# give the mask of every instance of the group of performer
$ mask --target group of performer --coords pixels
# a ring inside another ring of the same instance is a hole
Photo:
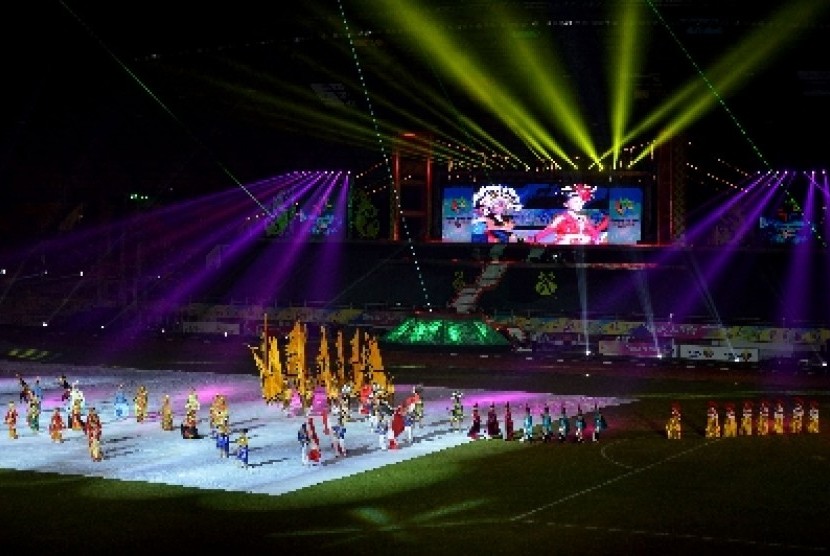
[[[101,417],[94,406],[87,407],[86,399],[77,381],[71,384],[64,374],[57,378],[61,391],[61,401],[65,406],[55,406],[48,425],[49,438],[54,443],[62,443],[65,439],[65,432],[69,430],[80,432],[86,436],[91,460],[98,462],[104,459],[101,443],[103,428]],[[221,455],[228,458],[230,451],[230,424],[227,402],[223,394],[217,394],[210,411],[211,436],[215,439]],[[19,403],[27,403],[26,421],[33,433],[39,434],[42,392],[38,379],[31,388],[22,376],[17,376],[20,386]],[[185,415],[179,428],[184,439],[201,438],[197,428],[200,405],[196,389],[191,389],[185,404]],[[149,418],[149,393],[145,385],[139,385],[133,399],[132,407],[136,423],[142,423]],[[113,417],[117,422],[130,417],[130,405],[122,384],[116,388],[113,403]],[[175,431],[172,404],[169,395],[164,394],[158,415],[162,429],[166,431]],[[10,400],[4,419],[10,439],[19,439],[18,422],[20,415],[16,403]],[[234,441],[237,446],[235,454],[241,466],[247,467],[249,451],[247,429],[243,429]]]
[[[504,430],[502,430],[495,404],[491,402],[488,408],[485,426],[482,428],[482,419],[478,403],[472,405],[471,422],[466,434],[473,440],[484,439],[493,439],[514,440],[517,435],[520,442],[532,442],[538,439],[545,443],[552,442],[555,438],[560,444],[570,440],[581,444],[589,436],[593,442],[598,442],[602,432],[609,426],[599,407],[595,405],[591,428],[579,404],[573,419],[573,435],[571,435],[571,419],[567,414],[565,404],[562,405],[560,414],[556,421],[556,428],[554,432],[554,420],[548,404],[544,404],[539,416],[540,424],[534,424],[534,418],[530,405],[525,403],[525,413],[520,430],[515,430],[510,402],[506,402],[504,409]],[[460,431],[464,416],[464,409],[462,401],[463,393],[454,390],[451,395],[452,406],[448,408],[452,430]]]
[[[739,416],[734,402],[724,403],[723,417],[721,420],[719,404],[712,400],[708,404],[704,434],[706,438],[715,438],[757,435],[758,436],[808,433],[815,434],[820,432],[819,421],[819,403],[815,400],[810,402],[809,409],[805,411],[804,401],[798,397],[793,400],[788,419],[784,402],[780,399],[773,404],[766,400],[758,401],[758,410],[756,414],[754,401],[744,400]],[[681,414],[679,402],[672,403],[670,418],[666,424],[667,439],[680,439],[682,435]]]
[[[565,403],[555,420],[547,403],[541,408],[538,425],[529,404],[525,404],[521,430],[515,431],[510,403],[505,403],[502,427],[495,404],[490,402],[484,425],[478,403],[473,404],[467,435],[472,439],[499,439],[529,442],[583,442],[587,439],[597,442],[608,425],[600,408],[596,405],[590,424],[579,405],[573,417],[567,416]],[[771,404],[766,400],[759,401],[757,413],[753,401],[744,401],[739,415],[733,402],[723,403],[723,418],[717,402],[709,401],[705,431],[706,438],[714,438],[756,435],[819,433],[819,404],[814,399],[806,410],[802,398],[794,398],[788,417],[782,399]],[[381,388],[360,397],[359,413],[366,416],[371,430],[378,436],[378,447],[383,450],[398,449],[401,442],[413,443],[413,428],[423,420],[424,402],[421,388],[416,386],[403,403],[394,408]],[[71,386],[63,374],[58,380],[63,391],[61,399],[66,405],[67,418],[64,422],[61,406],[55,407],[48,426],[49,436],[54,443],[62,443],[66,429],[83,432],[87,436],[91,460],[100,462],[104,457],[101,447],[102,423],[94,406],[86,407],[86,400],[76,381]],[[339,405],[328,404],[319,414],[322,419],[324,434],[329,435],[335,457],[346,457],[346,424],[352,420],[349,393],[344,391]],[[231,435],[230,416],[227,400],[223,394],[216,394],[209,410],[210,437],[215,439],[218,452],[223,459],[230,456]],[[313,414],[309,410],[298,432],[302,464],[318,464],[321,459],[321,449]],[[19,401],[27,404],[26,421],[33,433],[39,433],[42,392],[38,380],[32,388],[18,375],[21,387]],[[184,418],[179,428],[184,439],[201,438],[197,428],[200,405],[196,389],[191,389],[185,404]],[[464,419],[463,394],[458,390],[451,392],[450,429],[461,432]],[[148,417],[149,391],[141,384],[132,400],[136,423],[143,423]],[[665,428],[668,439],[682,439],[682,417],[680,403],[674,402]],[[16,403],[10,400],[4,419],[10,439],[19,438],[18,423],[19,415]],[[130,408],[122,385],[115,392],[113,407],[116,421],[128,418]],[[163,430],[174,431],[172,406],[169,395],[164,394],[158,415]],[[249,451],[247,429],[243,429],[234,442],[237,446],[235,453],[240,465],[247,468]],[[328,417],[330,412],[336,416],[334,425],[329,428]]]
[[[297,432],[297,439],[300,446],[300,460],[303,465],[319,465],[323,458],[323,451],[315,423],[315,418],[320,417],[323,428],[323,434],[330,437],[331,448],[335,458],[345,457],[347,453],[346,441],[347,423],[362,421],[378,439],[378,449],[383,451],[400,449],[403,445],[411,445],[414,441],[414,428],[421,426],[424,415],[423,387],[419,385],[413,387],[411,392],[402,403],[393,407],[392,398],[380,384],[372,384],[367,388],[361,388],[357,396],[357,417],[353,417],[352,407],[352,393],[348,387],[343,389],[339,400],[328,400],[326,406],[319,411],[309,408]],[[334,415],[334,424],[329,426],[329,415]]]
[[[87,437],[90,456],[93,461],[101,461],[103,457],[100,443],[102,431],[102,426],[100,418],[94,406],[90,406],[85,420],[81,419],[81,427],[77,429],[82,431]],[[48,430],[50,439],[55,443],[62,443],[64,439],[64,431],[67,427],[62,415],[60,406],[56,406],[49,421]],[[28,401],[29,409],[27,413],[27,422],[32,432],[38,434],[40,430],[40,401],[33,393]],[[14,402],[10,400],[8,409],[3,420],[8,428],[8,434],[11,439],[20,438],[17,429],[18,412]],[[73,414],[73,423],[78,421],[77,415]]]

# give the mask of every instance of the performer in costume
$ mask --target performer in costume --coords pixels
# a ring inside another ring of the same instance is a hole
[[[209,421],[209,436],[212,438],[216,438],[217,434],[217,430],[222,421],[217,416],[217,411],[221,397],[221,395],[217,393],[214,396],[211,404],[209,408],[208,423]]]
[[[186,410],[182,423],[180,425],[180,431],[183,439],[196,439],[200,438],[198,427],[197,416],[195,411]]]
[[[70,398],[71,392],[71,386],[65,374],[62,374],[57,380],[59,385],[62,390],[62,394],[61,399],[62,402],[68,402]]]
[[[484,234],[476,233],[472,239],[477,242],[484,241],[491,243],[508,243],[516,241],[513,231],[514,227],[514,215],[522,209],[521,199],[513,187],[497,185],[485,185],[473,194],[473,205],[479,215],[480,220],[484,225]]]
[[[370,415],[372,407],[373,397],[373,388],[371,384],[366,383],[361,386],[359,393],[359,397],[360,413],[366,415]]]
[[[542,438],[543,442],[547,443],[553,441],[553,430],[552,417],[549,406],[545,403],[541,416],[541,428]]]
[[[379,445],[382,450],[387,450],[388,438],[387,440],[388,432],[388,424],[385,416],[383,413],[379,413],[377,421],[375,427],[375,433],[377,434],[378,438]]]
[[[122,385],[118,385],[115,395],[113,407],[115,419],[119,420],[129,418],[129,403]]]
[[[776,402],[775,408],[773,414],[773,433],[778,434],[784,434],[785,430],[784,424],[785,414],[783,403],[780,400]]]
[[[42,401],[43,399],[43,390],[40,384],[40,378],[41,377],[37,376],[34,384],[32,388],[32,392],[38,399]]]
[[[672,405],[670,417],[665,427],[666,429],[667,438],[671,440],[678,440],[682,438],[681,409],[679,403],[675,402]]]
[[[185,409],[186,413],[192,413],[194,418],[198,421],[198,412],[200,409],[200,403],[197,391],[192,387],[185,402]]]
[[[89,451],[92,460],[96,462],[102,461],[103,455],[100,444],[102,433],[102,424],[98,415],[94,407],[89,407],[86,423],[86,433],[88,441]]]
[[[243,428],[239,437],[234,441],[237,445],[236,454],[236,459],[243,468],[247,468],[249,464],[249,440],[247,435],[248,431],[248,428]]]
[[[185,403],[185,414],[184,419],[180,427],[183,439],[195,439],[200,437],[197,428],[198,422],[198,412],[200,408],[200,403],[195,388],[191,388]]]
[[[534,438],[533,433],[533,418],[529,404],[526,404],[525,409],[525,415],[523,421],[523,427],[522,436],[520,441],[525,442],[532,442]]]
[[[389,445],[389,449],[397,449],[399,445],[397,438],[404,432],[405,426],[405,420],[402,413],[403,409],[399,406],[392,415],[388,433]]]
[[[9,401],[8,408],[4,418],[4,422],[8,428],[8,434],[9,438],[14,439],[18,439],[17,427],[18,412],[13,401]]]
[[[563,213],[557,214],[545,228],[529,238],[530,243],[543,242],[564,245],[578,245],[603,243],[603,233],[607,228],[610,221],[609,216],[605,215],[599,223],[594,223],[588,214],[583,210],[585,205],[593,199],[597,187],[591,187],[585,184],[575,184],[572,188],[568,188],[568,197],[564,205],[567,210]],[[544,239],[552,235],[552,240]]]
[[[301,423],[301,424],[297,434],[297,440],[300,445],[301,453],[301,463],[304,465],[308,465],[309,461],[308,456],[308,449],[310,441],[310,438],[308,430],[308,426],[306,422]]]
[[[717,403],[710,400],[707,411],[707,422],[705,432],[705,437],[712,439],[721,437],[721,429],[718,412]]]
[[[161,417],[161,430],[170,431],[174,430],[174,419],[171,401],[169,395],[165,394],[163,400],[160,411]]]
[[[82,403],[80,398],[72,396],[71,398],[73,401],[71,409],[70,418],[69,416],[70,428],[74,431],[82,431],[85,427],[82,414]]]
[[[450,410],[451,429],[457,431],[461,431],[464,413],[461,399],[463,395],[460,391],[453,391],[451,395],[452,403],[452,407]]]
[[[323,424],[323,432],[326,436],[331,434],[328,417],[331,404],[327,403],[325,407],[321,411],[321,416]]]
[[[338,421],[332,428],[332,442],[335,456],[346,456],[346,446],[345,441],[346,427],[343,419],[338,419]]]
[[[230,428],[228,420],[225,418],[222,422],[218,423],[214,432],[216,445],[220,458],[228,458],[230,453]]]
[[[374,395],[374,393],[369,394],[367,406],[368,406],[368,420],[367,420],[370,430],[374,431],[377,426],[378,419],[381,413],[380,406],[380,399]]]
[[[800,398],[796,398],[793,407],[792,417],[790,419],[790,432],[793,434],[801,434],[804,430],[804,403]]]
[[[570,425],[569,419],[566,413],[566,408],[563,402],[560,415],[558,419],[558,441],[563,444],[567,439],[569,435]]]
[[[420,428],[422,425],[425,412],[425,403],[423,395],[423,386],[419,385],[413,386],[413,394],[418,397],[416,398],[413,410],[413,415],[414,423]]]
[[[78,385],[78,381],[75,381],[71,387],[69,396],[67,400],[67,413],[70,414],[73,410],[74,405],[78,403],[82,415],[86,408],[85,397],[83,392]]]
[[[19,399],[19,404],[28,403],[32,392],[30,387],[23,377],[18,373],[16,376],[18,380],[20,386]]]
[[[227,404],[223,395],[219,393],[215,394],[209,410],[209,419],[210,433],[211,437],[215,438],[218,429],[224,420],[228,419],[227,410]]]
[[[577,414],[575,418],[576,441],[581,444],[584,440],[584,433],[586,426],[586,421],[580,406],[578,404]]]
[[[414,441],[413,434],[413,428],[415,424],[415,415],[414,411],[407,411],[403,413],[404,427],[403,434],[406,439],[407,444],[411,445]]]
[[[737,437],[737,419],[734,404],[730,402],[726,404],[725,417],[723,427],[723,437]]]
[[[770,404],[765,400],[761,400],[759,407],[759,413],[757,419],[757,434],[761,436],[765,436],[769,434],[770,430]]]
[[[495,438],[501,435],[500,427],[494,403],[491,402],[488,409],[486,424],[486,438],[488,439]]]
[[[607,428],[607,423],[603,415],[597,405],[595,405],[594,414],[594,425],[592,435],[592,439],[594,442],[598,442],[600,437],[601,432]]]
[[[506,402],[505,407],[505,431],[504,440],[508,441],[513,440],[514,434],[514,425],[512,417],[512,414],[509,402]]]
[[[63,431],[66,426],[62,417],[60,407],[55,406],[49,425],[49,432],[51,440],[56,443],[60,443],[63,442]]]
[[[36,434],[39,433],[40,427],[39,423],[41,411],[41,400],[32,392],[29,397],[27,412],[27,422],[32,432]]]
[[[353,391],[350,383],[342,385],[339,406],[339,419],[345,422],[349,421],[351,417],[350,412],[350,404]]]
[[[753,406],[752,401],[746,400],[743,405],[742,409],[740,430],[739,428],[739,434],[748,436],[753,434]]]
[[[474,440],[478,439],[481,433],[481,419],[479,411],[478,403],[474,403],[472,410],[472,420],[470,428],[468,430],[467,436]]]
[[[807,431],[809,433],[815,434],[819,433],[819,405],[817,401],[813,400],[811,402],[808,416]]]
[[[147,389],[144,385],[140,385],[134,398],[134,406],[136,422],[140,423],[144,421],[147,415],[148,410],[149,396]]]
[[[319,439],[314,423],[313,417],[308,417],[308,432],[309,436],[308,457],[309,463],[313,465],[320,465],[322,453],[321,455]]]
[[[793,434],[801,434],[803,430],[804,407],[801,398],[796,398],[793,406],[790,424],[790,432]]]

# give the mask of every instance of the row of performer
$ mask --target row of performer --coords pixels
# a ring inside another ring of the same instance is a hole
[[[743,402],[739,417],[734,403],[728,402],[724,404],[723,419],[721,419],[719,405],[714,401],[710,401],[707,409],[705,433],[706,438],[714,438],[758,435],[763,436],[774,434],[780,435],[784,434],[819,433],[819,403],[814,400],[810,402],[807,412],[803,399],[795,398],[788,416],[783,401],[779,400],[774,405],[763,399],[758,404],[757,415],[755,411],[755,405],[750,399]],[[682,435],[682,416],[680,404],[676,402],[672,404],[670,416],[665,426],[667,439],[680,439]]]
[[[600,407],[595,406],[593,416],[589,421],[579,405],[573,418],[567,415],[566,408],[563,404],[559,415],[555,420],[548,404],[544,404],[539,414],[538,425],[534,420],[534,416],[529,404],[525,404],[523,417],[520,430],[515,430],[511,407],[508,401],[505,405],[503,416],[504,430],[502,430],[495,404],[491,402],[487,412],[486,422],[483,427],[481,414],[478,403],[472,405],[471,423],[466,434],[473,439],[494,439],[513,440],[518,436],[518,441],[531,442],[538,440],[549,443],[555,439],[561,443],[571,440],[577,443],[582,443],[588,438],[595,442],[599,441],[601,433],[609,427]],[[457,390],[451,394],[452,406],[449,410],[452,427],[460,432],[464,419],[463,394]]]

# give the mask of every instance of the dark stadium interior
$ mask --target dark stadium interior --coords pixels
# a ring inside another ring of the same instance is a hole
[[[460,167],[469,180],[493,181],[508,171],[461,164],[474,124],[517,158],[526,180],[559,180],[564,173],[537,159],[501,117],[441,70],[443,61],[400,36],[408,34],[389,6],[362,0],[326,3],[304,2],[288,10],[253,1],[218,6],[192,2],[59,2],[8,7],[9,19],[31,33],[4,35],[7,82],[0,147],[0,233],[6,258],[1,302],[3,325],[35,327],[47,319],[53,327],[82,331],[80,323],[136,321],[163,286],[137,291],[136,273],[141,271],[140,244],[110,242],[91,257],[98,267],[83,287],[61,278],[78,262],[73,252],[45,255],[39,247],[59,237],[138,218],[178,203],[233,189],[245,198],[245,185],[296,170],[348,169],[354,187],[370,192],[395,178],[391,163],[423,167],[424,158],[394,140],[406,132],[425,133],[452,147],[431,150],[432,217],[409,220],[415,237],[407,240],[389,220],[389,196],[374,199],[380,211],[380,232],[370,241],[351,233],[342,246],[345,261],[335,273],[323,267],[313,241],[302,250],[289,276],[267,295],[240,296],[234,288],[242,268],[279,241],[263,237],[213,277],[190,302],[448,311],[460,283],[470,282],[493,255],[488,246],[441,243],[439,190],[457,181]],[[631,172],[615,172],[620,181],[647,176],[642,241],[632,246],[598,246],[584,249],[509,245],[496,257],[510,268],[498,285],[481,293],[476,309],[482,313],[605,319],[672,319],[681,291],[694,298],[682,316],[690,322],[826,327],[830,305],[825,287],[810,289],[805,307],[787,324],[787,288],[795,250],[748,240],[735,247],[730,238],[740,223],[693,243],[683,234],[758,172],[820,171],[828,164],[826,146],[815,134],[830,125],[830,66],[823,47],[829,16],[820,2],[763,2],[674,0],[620,3],[621,12],[600,1],[504,2],[429,0],[418,5],[439,26],[423,28],[424,44],[434,36],[461,46],[456,58],[474,54],[498,82],[522,82],[524,68],[502,57],[504,35],[532,53],[556,43],[565,62],[547,75],[549,81],[570,83],[593,138],[613,135],[606,71],[616,63],[604,43],[621,38],[624,8],[639,9],[629,120],[638,121],[692,83],[705,82],[727,53],[756,44],[764,58],[730,68],[728,94],[721,95],[709,81],[715,100],[684,122]],[[213,244],[191,254],[157,252],[142,257],[180,258],[165,285],[204,268]],[[827,245],[819,239],[810,248],[813,284],[827,283]],[[336,286],[326,298],[312,297],[304,286],[326,272],[336,274]],[[540,271],[550,272],[556,294],[539,297],[534,290]],[[729,246],[729,268],[710,278],[701,274]],[[540,90],[526,82],[514,101],[528,101]],[[578,179],[593,174],[584,167],[572,172]],[[512,14],[509,20],[492,17],[503,9]],[[634,142],[648,142],[655,137],[645,133]],[[637,284],[647,284],[647,301]],[[566,152],[576,148],[563,138]]]

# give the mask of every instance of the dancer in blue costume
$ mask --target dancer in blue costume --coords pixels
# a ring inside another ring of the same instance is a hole
[[[558,439],[561,444],[566,441],[568,437],[570,430],[570,425],[569,421],[564,404],[563,404],[560,415],[558,421]]]
[[[249,461],[249,442],[247,434],[249,429],[243,428],[239,437],[234,441],[237,445],[236,453],[236,457],[239,463],[242,467],[247,468]]]
[[[113,404],[114,416],[116,420],[121,420],[129,417],[129,410],[130,404],[121,384],[119,385],[116,391]]]
[[[542,439],[545,443],[552,441],[553,437],[553,431],[552,416],[550,412],[549,406],[545,403],[541,417]]]
[[[523,433],[521,441],[528,442],[533,442],[533,418],[530,407],[527,403],[525,409],[525,416],[523,422]]]
[[[608,426],[604,416],[599,408],[595,404],[594,415],[594,425],[592,435],[592,439],[594,442],[598,442],[601,434]]]

